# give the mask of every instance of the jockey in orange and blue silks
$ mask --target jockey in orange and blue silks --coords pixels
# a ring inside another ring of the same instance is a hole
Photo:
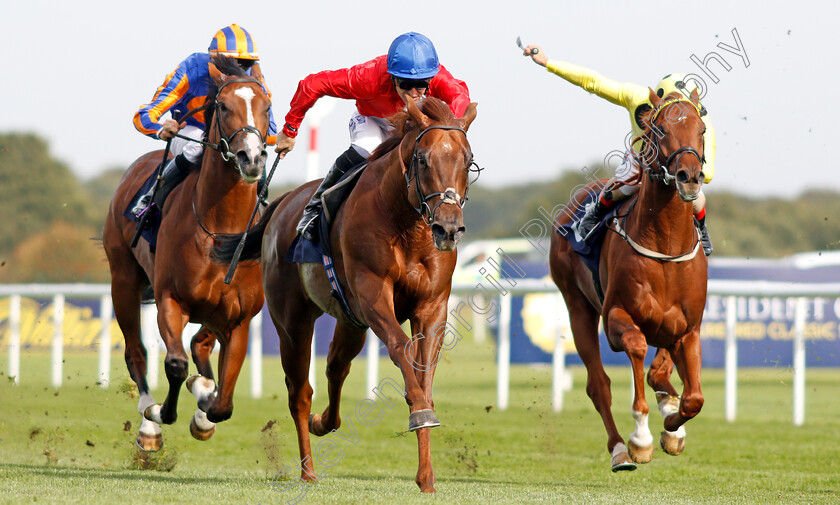
[[[391,44],[387,54],[345,69],[322,71],[308,76],[300,81],[286,117],[286,123],[278,137],[275,150],[281,159],[293,149],[298,130],[306,112],[324,95],[355,100],[356,110],[349,123],[351,147],[340,155],[305,208],[297,230],[305,239],[314,239],[315,224],[321,205],[320,195],[339,180],[346,171],[365,160],[384,139],[391,126],[385,119],[403,110],[408,100],[416,100],[425,95],[436,97],[447,103],[455,117],[462,117],[470,103],[469,91],[465,82],[456,78],[440,63],[433,43],[424,35],[414,32],[408,32],[397,37]]]
[[[213,83],[209,73],[211,58],[220,57],[235,58],[238,65],[249,75],[259,59],[256,45],[248,31],[234,23],[217,31],[211,42],[207,53],[193,53],[184,60],[168,75],[157,89],[151,101],[141,106],[134,116],[134,125],[138,131],[150,137],[171,141],[170,150],[174,158],[164,169],[162,177],[171,186],[183,179],[189,171],[191,166],[200,165],[204,148],[202,144],[175,137],[176,133],[200,141],[206,128],[204,111],[198,112],[180,123],[171,118],[160,121],[167,112],[181,116],[205,104],[209,88]],[[267,143],[273,145],[276,139],[277,129],[270,109]],[[142,214],[150,200],[151,192],[140,199],[132,212],[136,215]],[[261,77],[260,82],[270,99],[271,94]]]
[[[618,202],[638,191],[639,185],[631,182],[637,182],[640,169],[635,154],[641,150],[641,139],[645,127],[640,122],[642,109],[651,107],[648,88],[632,83],[620,83],[607,78],[596,72],[573,64],[555,60],[549,60],[539,46],[529,46],[524,49],[524,55],[529,56],[538,64],[545,67],[549,71],[582,88],[628,110],[632,126],[631,139],[637,139],[634,145],[628,149],[621,164],[617,167],[615,175],[602,191],[596,204],[589,207],[579,225],[580,234],[586,239],[604,215]],[[704,158],[703,172],[706,183],[710,182],[714,175],[715,149],[715,133],[708,112],[700,116],[706,127],[704,138]],[[666,75],[653,90],[661,97],[678,90],[688,97],[696,87],[695,81],[685,79],[685,74],[674,74]],[[711,255],[713,248],[705,222],[705,196],[701,190],[697,199],[693,201],[693,210],[705,254]],[[616,183],[620,183],[616,189],[610,190]]]

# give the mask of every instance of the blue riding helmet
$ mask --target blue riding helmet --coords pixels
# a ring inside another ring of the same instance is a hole
[[[398,78],[409,79],[429,79],[439,72],[439,60],[433,44],[426,36],[415,32],[408,32],[397,37],[392,43],[388,51],[387,62],[388,73]]]

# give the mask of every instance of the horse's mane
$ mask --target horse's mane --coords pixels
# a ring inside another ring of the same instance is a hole
[[[372,161],[384,156],[397,147],[405,136],[411,133],[419,133],[420,129],[418,125],[413,121],[407,111],[400,111],[387,119],[395,127],[386,138],[374,151],[371,155],[368,160]],[[444,125],[452,125],[456,124],[457,119],[453,114],[447,104],[438,98],[428,96],[417,102],[420,111],[433,120]]]
[[[208,74],[208,92],[205,104],[205,124],[204,141],[209,141],[210,125],[212,121],[215,108],[215,98],[219,88]],[[236,63],[235,58],[216,56],[211,58],[211,61],[221,73],[229,76],[242,77],[247,77],[245,70]]]

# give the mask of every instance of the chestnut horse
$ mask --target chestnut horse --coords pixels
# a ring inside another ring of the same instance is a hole
[[[568,307],[575,344],[588,372],[587,391],[607,430],[612,470],[634,470],[637,464],[649,462],[653,453],[653,439],[648,426],[648,407],[644,394],[644,360],[649,345],[659,348],[647,380],[656,393],[665,428],[659,441],[666,452],[676,455],[683,450],[685,437],[684,423],[698,414],[704,402],[700,384],[701,350],[699,332],[706,298],[707,264],[705,254],[699,253],[699,237],[694,225],[691,201],[697,198],[705,177],[702,171],[704,125],[700,117],[696,92],[689,99],[677,92],[661,99],[650,90],[651,110],[647,112],[646,124],[651,125],[643,138],[651,164],[647,166],[637,198],[624,203],[604,239],[599,268],[603,302],[599,299],[591,273],[566,240],[558,234],[552,234],[549,260],[552,278],[561,291]],[[632,411],[636,426],[627,446],[616,428],[611,412],[610,380],[604,370],[600,355],[598,317],[603,316],[605,334],[612,350],[626,352],[631,362],[634,388]],[[679,397],[670,382],[672,359],[684,384],[683,395]],[[571,206],[578,207],[587,193],[595,190],[595,184],[577,194]],[[573,212],[562,212],[557,225],[568,223]]]
[[[259,67],[254,66],[250,78],[237,66],[223,58],[210,65],[213,82],[205,107],[208,128],[205,134],[205,150],[200,171],[194,171],[170,193],[163,208],[156,251],[151,252],[148,242],[141,240],[133,250],[130,246],[136,225],[122,214],[144,182],[155,170],[161,159],[161,150],[146,154],[131,165],[119,186],[110,207],[103,234],[103,242],[110,265],[113,303],[116,318],[124,335],[126,365],[140,392],[138,409],[143,418],[136,444],[145,450],[158,450],[162,443],[160,423],[171,424],[176,420],[179,391],[188,374],[188,362],[182,341],[182,332],[188,321],[203,324],[192,343],[193,358],[201,375],[190,378],[186,385],[197,398],[199,407],[190,424],[190,431],[198,440],[206,440],[214,433],[215,423],[229,419],[233,411],[232,394],[247,349],[249,322],[262,308],[264,301],[259,265],[255,262],[240,265],[230,286],[223,283],[226,269],[210,259],[209,252],[216,234],[245,230],[257,197],[257,185],[266,161],[265,141],[268,129],[268,112],[271,102],[261,85]],[[146,379],[146,352],[140,338],[140,295],[151,279],[154,288],[160,334],[166,346],[165,371],[170,386],[163,405],[157,404],[150,393]],[[208,356],[217,338],[221,345],[218,389],[214,382]]]
[[[456,262],[455,248],[464,231],[462,206],[465,202],[473,156],[465,134],[476,115],[476,103],[469,105],[462,120],[454,117],[446,104],[434,98],[425,98],[419,105],[410,100],[405,111],[390,118],[396,129],[372,154],[354,189],[338,212],[331,226],[330,238],[337,275],[356,319],[374,331],[403,375],[406,401],[410,409],[409,430],[416,431],[419,449],[419,465],[415,480],[422,492],[435,492],[429,429],[440,424],[433,412],[432,384],[436,359],[441,347],[440,325],[446,322],[451,279]],[[288,388],[290,412],[297,430],[303,480],[315,480],[309,435],[323,436],[340,427],[339,408],[341,389],[353,359],[364,346],[366,329],[353,323],[334,298],[323,265],[313,263],[291,264],[283,258],[296,236],[295,227],[308,200],[318,186],[318,180],[297,188],[272,204],[246,244],[242,258],[261,257],[265,290],[270,314],[280,337],[280,350]],[[312,389],[308,381],[312,335],[315,319],[325,312],[336,318],[337,324],[327,360],[329,406],[320,414],[310,414]],[[228,259],[240,237],[234,235],[225,248],[215,248],[219,258]],[[409,340],[399,324],[409,319],[414,338]],[[263,235],[261,253],[259,236]]]

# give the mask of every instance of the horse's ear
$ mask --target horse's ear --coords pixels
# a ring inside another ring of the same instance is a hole
[[[257,80],[262,81],[263,77],[259,63],[255,63],[251,68],[251,77]]]
[[[661,101],[660,97],[657,94],[653,89],[649,88],[649,100],[653,108],[656,109],[659,105]]]
[[[461,126],[466,132],[469,128],[469,127],[475,118],[477,114],[477,103],[473,102],[467,108],[462,119],[460,121]]]
[[[209,65],[209,74],[218,87],[223,83],[224,76],[212,62]]]
[[[694,104],[699,106],[700,100],[699,94],[697,88],[694,88],[691,93],[689,98]]]
[[[406,108],[409,115],[415,122],[419,126],[421,130],[428,128],[432,124],[432,120],[421,111],[418,106],[414,99],[409,98],[406,102]]]

